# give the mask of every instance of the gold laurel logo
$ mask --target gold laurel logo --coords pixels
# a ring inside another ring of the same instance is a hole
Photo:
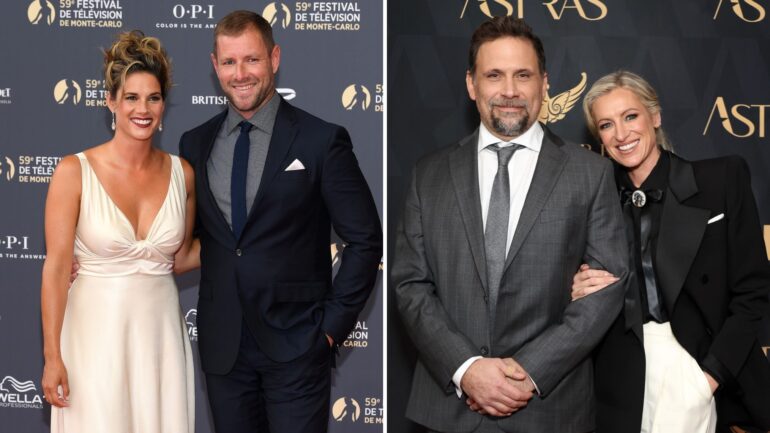
[[[62,79],[55,85],[54,92],[54,98],[58,104],[63,104],[70,100],[74,106],[80,102],[82,94],[81,88],[76,81],[68,79]]]
[[[291,10],[283,3],[274,2],[267,5],[264,9],[262,15],[273,27],[277,22],[281,23],[282,28],[286,28],[290,25],[291,19]]]
[[[54,6],[50,1],[44,0],[36,0],[29,4],[27,11],[27,16],[30,23],[34,25],[38,25],[41,21],[46,23],[50,26],[54,21],[56,17],[56,12]]]
[[[5,157],[5,160],[7,168],[4,167],[2,160],[0,160],[0,177],[5,171],[5,176],[8,181],[11,181],[15,175],[15,166],[13,162],[9,157]]]
[[[572,109],[586,88],[587,76],[584,71],[581,75],[581,80],[576,86],[569,90],[559,94],[555,97],[551,98],[547,90],[539,115],[538,120],[545,124],[550,123],[554,123],[564,118],[568,112]],[[551,89],[549,84],[548,89]]]
[[[359,404],[355,399],[347,397],[342,397],[336,400],[332,408],[332,414],[335,421],[340,422],[347,420],[354,422],[358,420],[361,413],[361,409]]]
[[[480,11],[489,18],[496,16],[513,16],[514,8],[510,1],[506,0],[493,0],[490,2],[489,0],[475,0]],[[523,18],[523,4],[522,0],[517,0],[518,12],[517,18]],[[460,16],[461,20],[464,16],[470,0],[465,0]],[[493,11],[489,4],[493,3],[500,6],[495,9],[502,8],[500,11],[505,13],[494,13],[498,10]]]
[[[341,101],[344,108],[349,111],[358,106],[362,110],[368,109],[371,103],[371,94],[368,88],[362,85],[352,84],[345,88],[342,94]]]

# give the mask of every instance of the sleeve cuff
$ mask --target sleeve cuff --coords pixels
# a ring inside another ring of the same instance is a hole
[[[528,374],[527,375],[529,379],[532,383],[538,396],[541,396],[541,393],[537,385],[537,384],[532,377]]]
[[[712,354],[708,354],[701,363],[701,368],[708,373],[717,381],[719,385],[718,389],[730,384],[732,376],[725,366]]]
[[[472,363],[483,357],[481,356],[473,356],[464,362],[456,371],[452,377],[452,381],[455,385],[455,389],[458,399],[462,398],[463,391],[461,387],[462,376],[463,377],[465,373]]]

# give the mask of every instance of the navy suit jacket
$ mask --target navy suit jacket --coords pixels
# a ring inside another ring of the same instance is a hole
[[[263,353],[276,362],[286,362],[301,356],[328,333],[338,344],[345,340],[375,283],[382,250],[382,234],[378,212],[370,191],[357,163],[348,134],[344,128],[326,122],[281,100],[258,192],[251,208],[241,237],[236,239],[213,197],[208,183],[207,162],[217,134],[226,116],[226,111],[182,135],[180,142],[180,153],[194,168],[196,175],[197,207],[196,232],[201,241],[201,274],[197,320],[202,368],[206,373],[225,374],[232,368],[238,353],[242,324],[244,319]],[[330,234],[332,228],[347,245],[336,278],[332,281]],[[296,159],[304,165],[304,170],[284,171]]]

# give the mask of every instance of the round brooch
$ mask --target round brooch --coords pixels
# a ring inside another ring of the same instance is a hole
[[[633,205],[639,208],[643,207],[646,203],[647,202],[647,198],[645,194],[642,190],[636,190],[632,193],[631,200]]]

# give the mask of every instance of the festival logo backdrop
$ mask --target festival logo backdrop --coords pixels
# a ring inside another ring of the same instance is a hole
[[[0,65],[0,348],[0,431],[41,433],[49,431],[49,407],[42,399],[40,383],[43,362],[39,299],[41,269],[45,255],[43,212],[48,183],[60,158],[107,141],[111,134],[102,67],[102,50],[110,45],[119,31],[139,29],[160,39],[172,59],[174,85],[168,97],[163,132],[156,134],[155,145],[176,154],[180,135],[218,113],[227,103],[209,61],[216,22],[233,9],[249,9],[260,13],[273,25],[274,37],[282,49],[282,63],[277,79],[278,92],[294,105],[349,129],[357,158],[381,211],[382,205],[383,1],[366,1],[175,0],[167,3],[148,0],[22,0],[0,3],[0,52],[5,60]],[[372,296],[341,349],[333,376],[332,403],[344,395],[348,404],[338,420],[332,407],[328,408],[330,432],[382,432],[383,293],[379,279]],[[197,271],[178,277],[182,310],[195,353],[197,344]],[[212,432],[202,375],[196,370],[196,432]],[[337,239],[330,247],[336,270],[345,246]]]

